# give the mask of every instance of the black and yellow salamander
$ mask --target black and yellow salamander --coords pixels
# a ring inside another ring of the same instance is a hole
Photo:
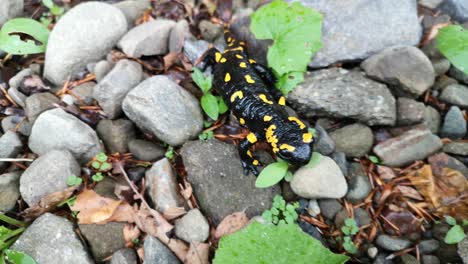
[[[266,141],[270,144],[274,153],[280,158],[294,165],[305,165],[311,157],[312,152],[313,136],[304,123],[296,117],[288,115],[285,107],[286,99],[275,87],[276,78],[269,69],[248,58],[245,49],[245,42],[236,40],[226,25],[224,31],[227,47],[222,53],[214,48],[209,49],[202,59],[202,69],[204,70],[210,65],[214,76],[213,85],[214,89],[220,94],[229,108],[237,118],[240,124],[247,127],[251,131],[239,145],[239,152],[245,173],[251,172],[257,176],[259,161],[252,154],[250,148],[259,140]]]

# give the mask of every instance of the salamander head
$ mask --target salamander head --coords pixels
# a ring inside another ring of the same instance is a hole
[[[279,149],[277,153],[278,157],[294,165],[300,166],[304,165],[308,163],[311,157],[312,153],[312,143],[305,143],[301,140],[288,141],[287,143],[283,143],[279,142]],[[298,134],[296,138],[301,138],[302,134]]]

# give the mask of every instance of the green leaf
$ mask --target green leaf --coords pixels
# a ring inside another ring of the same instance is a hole
[[[276,84],[276,87],[285,95],[294,90],[295,87],[304,80],[304,76],[303,72],[291,72],[281,76]]]
[[[100,172],[97,173],[92,176],[92,180],[96,182],[99,182],[103,180],[104,179],[104,175]]]
[[[67,177],[67,185],[70,186],[76,186],[80,185],[83,181],[82,178],[78,177],[74,175]]]
[[[219,119],[218,118],[219,113],[218,102],[215,96],[209,93],[208,94],[204,94],[201,99],[201,104],[202,108],[204,111],[211,119],[215,120]]]
[[[193,72],[192,75],[191,74],[193,80],[202,91],[204,94],[208,93],[212,86],[212,76],[206,77],[203,74],[200,69],[199,69],[195,67]]]
[[[286,180],[284,181],[291,182],[293,178],[293,176],[294,176],[292,172],[288,170],[284,178]]]
[[[273,39],[274,43],[269,49],[267,54],[268,64],[281,76],[289,72],[304,72],[313,54],[322,47],[321,38],[321,31],[323,16],[318,12],[313,9],[302,6],[300,2],[295,2],[290,5],[282,0],[276,0],[271,3],[262,7],[256,12],[252,16],[251,30],[258,39]]]
[[[313,152],[311,159],[306,166],[311,168],[315,166],[319,163],[323,156],[319,153],[317,152]]]
[[[93,161],[91,165],[94,169],[99,169],[101,167],[101,163],[97,161]]]
[[[57,5],[54,5],[51,9],[50,7],[50,11],[53,15],[58,16],[59,16],[63,15],[64,11],[65,10],[61,7]]]
[[[255,184],[256,188],[266,188],[274,185],[283,179],[287,172],[288,168],[288,164],[287,162],[281,161],[282,162],[277,162],[269,164],[269,165],[262,170],[260,174],[257,178]]]
[[[7,249],[3,252],[5,252],[6,258],[8,261],[14,264],[37,264],[35,260],[30,256],[23,252]]]
[[[454,225],[447,233],[444,239],[444,242],[447,244],[456,244],[463,240],[465,236],[463,228],[459,225]]]
[[[105,153],[101,152],[96,155],[96,160],[100,162],[106,162],[108,158],[108,157]]]
[[[463,27],[456,25],[451,25],[438,30],[437,41],[437,45],[441,53],[457,68],[462,71],[466,74],[468,74],[468,30],[463,29]]]
[[[308,263],[321,264],[337,264],[344,263],[348,260],[347,256],[332,253],[329,249],[325,247],[317,240],[303,232],[296,224],[268,225],[264,225],[254,222],[242,230],[230,235],[226,236],[221,239],[212,264],[231,264],[246,263],[250,264],[277,263],[291,263],[304,264]]]
[[[368,157],[369,159],[372,163],[376,164],[380,163],[380,159],[376,156],[370,155]]]
[[[219,113],[222,114],[223,114],[229,110],[228,106],[227,106],[222,98],[222,97],[219,96],[217,97],[218,101],[218,105]]]
[[[175,154],[174,150],[172,146],[169,146],[165,154],[165,157],[169,159],[173,159],[175,155]]]
[[[343,247],[347,252],[352,254],[356,254],[358,250],[354,243],[353,242],[350,237],[346,236],[344,239]]]
[[[55,5],[53,1],[51,0],[42,0],[43,5],[50,9]]]
[[[468,220],[463,220],[462,226],[463,225],[464,226],[468,226]]]
[[[112,164],[107,162],[105,162],[100,166],[100,170],[103,171],[107,171],[111,169],[112,169]]]
[[[446,215],[444,216],[445,218],[446,223],[448,223],[448,224],[453,226],[457,224],[456,221],[456,219],[451,216]]]
[[[24,55],[41,53],[46,50],[47,42],[49,35],[49,30],[41,23],[35,20],[27,18],[16,18],[8,21],[4,24],[0,31],[0,49],[8,53],[16,55]],[[33,39],[21,40],[18,33],[29,35]],[[34,40],[40,42],[40,44],[36,44]]]

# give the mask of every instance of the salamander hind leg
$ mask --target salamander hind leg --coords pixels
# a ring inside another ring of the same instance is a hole
[[[240,142],[239,147],[239,153],[241,160],[242,165],[244,169],[244,173],[246,176],[250,172],[252,172],[257,177],[259,173],[257,168],[260,164],[260,162],[255,158],[253,156],[250,150],[250,147],[254,145],[257,141],[257,135],[254,133],[250,133],[247,137],[247,138]]]

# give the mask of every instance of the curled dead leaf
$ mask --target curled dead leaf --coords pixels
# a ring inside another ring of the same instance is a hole
[[[237,212],[232,214],[225,217],[221,222],[216,229],[215,236],[216,239],[218,239],[225,235],[228,235],[233,233],[239,230],[248,224],[249,220],[249,219],[245,213],[246,212]]]
[[[186,210],[182,207],[170,207],[164,211],[163,215],[165,219],[170,220],[177,218],[180,216],[184,215],[186,212]]]
[[[190,244],[190,247],[185,260],[183,264],[209,264],[209,244],[205,243],[204,243],[195,242]]]
[[[127,248],[128,247],[134,246],[133,245],[133,241],[139,237],[141,233],[139,228],[135,225],[131,224],[127,224],[124,226],[123,233]]]
[[[54,210],[57,206],[59,204],[67,199],[72,196],[73,192],[79,187],[73,186],[61,191],[55,192],[48,195],[40,199],[40,201],[35,205],[31,207],[24,210],[24,217],[26,221],[31,221],[36,218],[45,213]]]

